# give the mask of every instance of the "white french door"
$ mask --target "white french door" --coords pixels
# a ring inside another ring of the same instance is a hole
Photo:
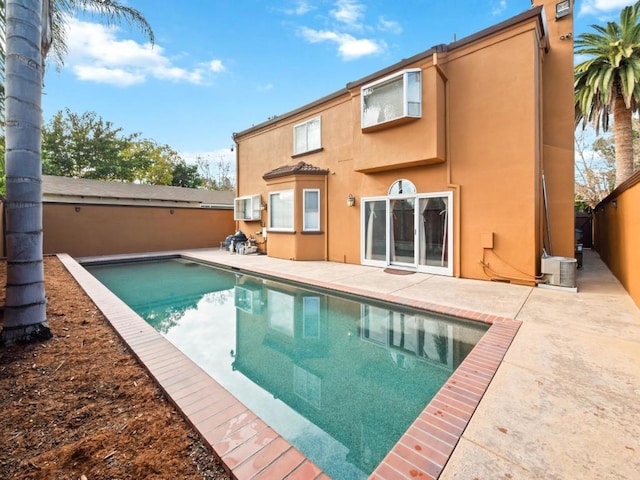
[[[388,200],[389,224],[387,244],[389,253],[388,264],[390,265],[404,267],[416,267],[417,263],[416,232],[416,197],[390,197]]]
[[[412,269],[424,272],[452,276],[453,272],[452,254],[453,250],[453,235],[452,192],[440,192],[436,193],[363,198],[361,202],[361,239],[362,263],[366,265]]]

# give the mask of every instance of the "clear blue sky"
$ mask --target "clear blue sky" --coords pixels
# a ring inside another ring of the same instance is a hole
[[[69,53],[61,72],[49,65],[46,75],[43,102],[45,123],[58,111],[67,108],[78,113],[93,111],[127,133],[137,132],[161,144],[168,144],[188,159],[198,154],[217,160],[231,158],[232,134],[294,109],[340,89],[348,83],[436,45],[465,37],[530,8],[530,0],[183,0],[129,0],[122,2],[144,13],[157,37],[152,49],[141,34],[125,25],[113,30],[101,25],[97,18],[71,19],[68,39]],[[575,34],[587,31],[588,25],[618,18],[621,7],[634,2],[617,0],[577,0],[575,7]]]

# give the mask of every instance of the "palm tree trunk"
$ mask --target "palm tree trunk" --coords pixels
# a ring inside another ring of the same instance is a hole
[[[42,83],[41,56],[41,26],[42,0],[6,0],[6,47],[5,70],[6,110],[6,216],[7,278],[4,323],[0,341],[6,345],[52,337],[46,321],[46,302],[44,284],[42,241],[41,163],[41,87]]]
[[[614,123],[613,121],[615,149],[616,170],[615,187],[617,187],[633,174],[633,142],[632,119],[632,110],[627,108],[622,95],[617,95],[614,101],[613,110]]]

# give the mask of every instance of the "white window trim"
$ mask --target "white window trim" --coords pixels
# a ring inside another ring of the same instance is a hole
[[[269,231],[274,232],[295,232],[295,189],[288,189],[286,190],[281,190],[277,191],[269,192],[268,196],[269,198]],[[271,216],[273,212],[272,196],[278,194],[286,193],[291,191],[292,195],[292,228],[284,228],[272,227],[271,222]]]
[[[303,231],[308,232],[317,232],[321,231],[321,217],[320,194],[320,189],[303,189]],[[318,205],[317,214],[318,215],[317,222],[317,227],[313,228],[306,228],[307,223],[306,220],[307,215],[306,204],[306,192],[317,192],[318,201]]]
[[[422,74],[420,77],[420,83],[421,87],[419,93],[420,112],[419,115],[410,115],[408,111],[408,102],[407,98],[408,86],[408,74],[417,72],[421,73],[423,69],[417,68],[406,69],[387,76],[374,82],[368,84],[361,87],[361,104],[360,108],[361,118],[361,128],[365,130],[396,121],[403,118],[422,118]],[[370,88],[374,88],[379,85],[400,78],[398,77],[403,77],[403,115],[393,119],[365,126],[364,123],[364,107],[365,91]]]
[[[293,155],[299,155],[310,152],[318,150],[322,148],[322,123],[321,116],[316,116],[305,121],[294,125],[293,128]],[[309,148],[308,141],[308,132],[307,135],[306,149],[301,151],[296,151],[296,131],[298,127],[306,125],[308,129],[308,125],[317,120],[319,123],[319,143],[318,147],[314,148]]]
[[[360,238],[361,264],[366,265],[380,267],[387,267],[391,265],[389,257],[389,216],[390,200],[394,198],[402,198],[406,197],[415,198],[418,203],[420,199],[443,197],[447,198],[449,213],[447,219],[447,226],[448,230],[447,241],[447,247],[449,254],[448,260],[448,265],[444,267],[430,266],[417,264],[415,270],[420,272],[437,274],[447,276],[453,276],[453,266],[455,257],[454,246],[454,237],[456,232],[454,232],[454,201],[453,192],[449,191],[439,191],[441,192],[417,193],[413,193],[406,195],[362,197],[360,201],[361,208],[360,223]],[[387,260],[370,260],[365,258],[366,242],[364,228],[366,221],[366,209],[364,206],[366,201],[386,201],[387,207],[386,206],[387,223],[385,243],[387,246]]]
[[[257,195],[252,195],[237,197],[234,200],[234,221],[254,221],[261,220],[261,213],[260,206],[261,198],[260,194],[255,194]],[[249,199],[250,209],[249,207],[250,216],[248,217],[240,216],[237,207],[237,201],[245,201]]]

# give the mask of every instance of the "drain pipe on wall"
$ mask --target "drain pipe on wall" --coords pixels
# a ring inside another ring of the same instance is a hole
[[[453,212],[454,218],[454,234],[453,238],[454,264],[453,272],[455,277],[461,277],[460,259],[461,243],[460,237],[461,221],[461,209],[460,205],[461,185],[452,182],[451,162],[450,153],[450,110],[449,106],[450,88],[448,77],[440,65],[438,59],[437,49],[432,58],[432,63],[445,84],[445,151],[447,184],[447,188],[454,190],[454,203],[456,207]]]
[[[329,213],[329,203],[328,180],[328,176],[334,172],[330,172],[329,174],[325,175],[325,189],[324,202],[325,206],[324,209],[325,213],[324,232],[325,241],[324,250],[324,260],[327,261],[329,260],[329,242],[328,235]]]
[[[234,144],[235,156],[235,172],[236,182],[235,193],[235,197],[239,197],[239,190],[240,186],[239,185],[239,144],[236,138],[237,134],[233,132],[232,139]],[[239,228],[239,221],[236,221],[236,225],[235,230],[237,232]],[[234,201],[234,218],[235,216],[235,199]],[[261,223],[262,225],[262,218]],[[262,211],[261,214],[262,217]]]

